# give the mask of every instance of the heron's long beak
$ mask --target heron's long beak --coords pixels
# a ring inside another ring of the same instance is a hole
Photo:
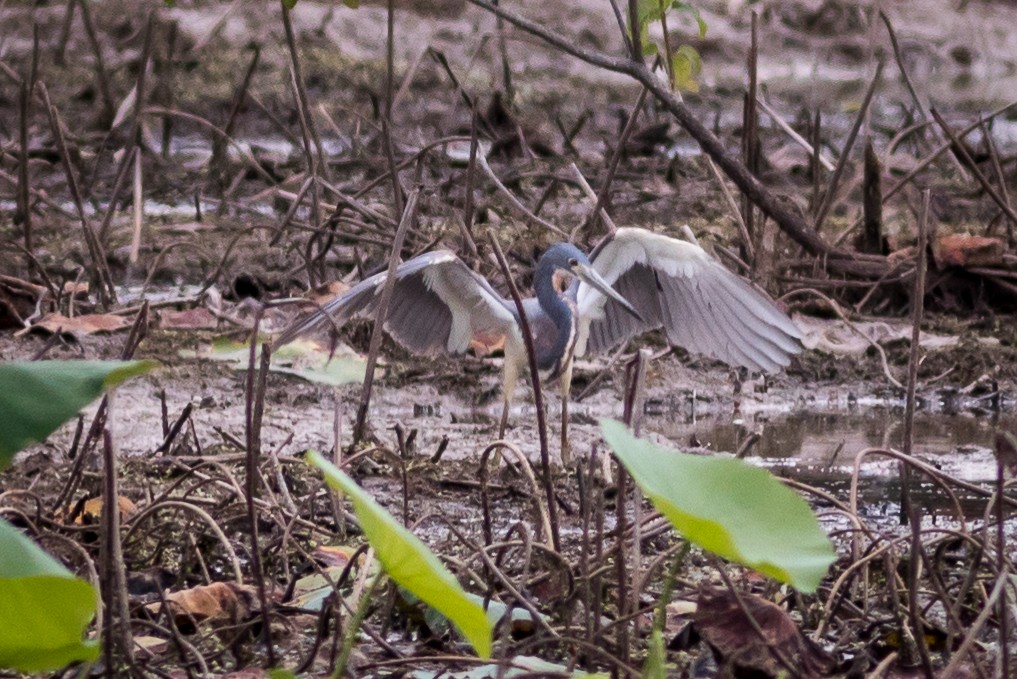
[[[612,299],[618,303],[629,313],[641,322],[645,322],[639,312],[598,273],[591,267],[581,263],[575,265],[572,269],[576,276],[584,283],[592,287],[610,299]]]

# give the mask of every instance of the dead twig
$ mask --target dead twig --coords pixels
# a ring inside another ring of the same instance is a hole
[[[384,326],[396,282],[395,273],[400,261],[400,254],[407,231],[417,216],[417,207],[420,189],[416,188],[409,195],[398,227],[393,242],[389,258],[386,280],[376,310],[359,406],[353,434],[353,445],[359,442],[364,436],[377,358],[380,348]]]

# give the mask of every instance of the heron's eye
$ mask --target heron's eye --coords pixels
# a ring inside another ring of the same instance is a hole
[[[568,262],[569,267],[572,268],[576,267],[578,264],[578,260],[574,258],[570,258]]]

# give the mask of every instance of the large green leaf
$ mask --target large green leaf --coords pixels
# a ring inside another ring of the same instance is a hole
[[[315,451],[307,451],[306,458],[308,462],[322,471],[329,485],[346,494],[351,500],[361,528],[391,579],[449,619],[472,645],[480,657],[489,658],[492,650],[493,626],[482,607],[470,600],[455,578],[444,566],[430,549],[396,520],[353,480]]]
[[[83,641],[83,636],[96,611],[97,602],[94,590],[88,583],[75,577],[54,559],[7,522],[0,520],[0,667],[23,672],[39,672],[59,669],[72,662],[96,660],[99,652],[98,641]]]
[[[622,423],[605,419],[600,422],[605,438],[619,459],[655,506],[688,540],[727,559],[743,564],[806,592],[814,592],[835,557],[832,544],[804,500],[773,477],[769,472],[736,459],[708,457],[679,453],[634,437]]]
[[[131,377],[152,369],[158,364],[153,361],[40,361],[36,362],[13,362],[0,364],[0,469],[6,467],[15,453],[30,443],[41,441],[105,390]]]

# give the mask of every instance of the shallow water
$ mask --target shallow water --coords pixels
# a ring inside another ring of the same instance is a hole
[[[645,427],[670,439],[678,446],[695,444],[716,451],[737,451],[755,434],[760,438],[748,449],[746,459],[766,466],[778,474],[822,488],[847,501],[851,476],[859,453],[870,448],[902,449],[904,433],[904,409],[897,405],[867,406],[825,410],[801,409],[781,414],[758,414],[749,417],[715,414],[698,417],[656,416],[645,420]],[[915,415],[913,455],[948,475],[989,488],[997,475],[993,447],[997,431],[1017,431],[1017,414],[1010,410],[979,410],[949,411],[920,409]],[[879,454],[864,457],[859,470],[859,508],[869,517],[896,517],[900,501],[900,470],[897,461]],[[913,499],[930,518],[956,514],[950,498],[928,479],[917,473],[912,484]],[[974,518],[984,514],[986,498],[957,489],[957,495],[965,517]]]

